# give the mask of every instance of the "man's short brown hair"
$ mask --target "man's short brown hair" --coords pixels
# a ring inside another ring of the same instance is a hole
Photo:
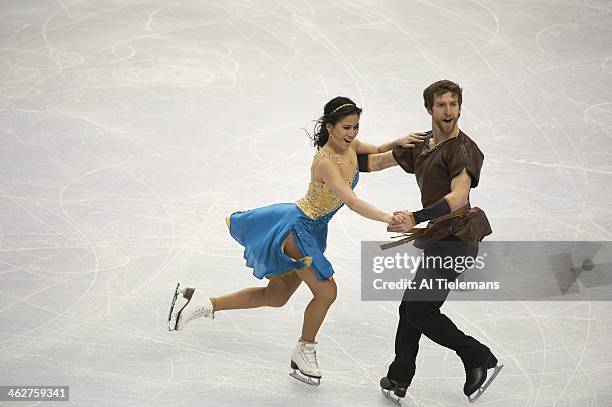
[[[452,94],[457,96],[459,107],[461,107],[462,101],[462,88],[457,84],[449,80],[440,80],[428,86],[423,92],[424,104],[427,109],[432,109],[434,102],[435,96],[437,96],[449,92]]]

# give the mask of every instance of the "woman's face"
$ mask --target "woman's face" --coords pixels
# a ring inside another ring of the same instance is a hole
[[[359,117],[356,113],[351,115],[346,116],[333,125],[329,123],[325,125],[329,134],[329,138],[328,142],[332,143],[332,146],[342,151],[348,149],[351,143],[357,136],[359,129]]]

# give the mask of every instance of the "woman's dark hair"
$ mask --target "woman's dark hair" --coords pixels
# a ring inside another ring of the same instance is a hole
[[[314,127],[313,135],[309,135],[317,149],[322,148],[327,142],[329,138],[329,134],[326,125],[329,123],[334,125],[347,116],[355,114],[360,117],[362,110],[349,98],[339,96],[330,100],[324,107],[323,115],[318,119]]]

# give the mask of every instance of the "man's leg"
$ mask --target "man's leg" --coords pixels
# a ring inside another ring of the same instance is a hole
[[[422,334],[440,345],[454,350],[462,360],[465,366],[469,367],[481,364],[485,361],[490,351],[487,347],[472,337],[465,334],[445,315],[439,311],[444,301],[427,302],[423,301],[403,301],[399,308],[400,319],[395,337],[395,358],[389,367],[387,377],[399,383],[409,386],[416,371],[416,360],[419,348],[419,341]]]
[[[399,307],[399,321],[396,334],[395,343],[395,358],[389,367],[387,375],[388,378],[402,384],[409,386],[415,374],[416,368],[416,359],[419,347],[419,342],[422,332],[409,322],[406,313],[406,302],[402,302]]]
[[[411,325],[415,331],[423,334],[436,343],[440,345],[454,350],[461,359],[463,363],[466,367],[476,366],[482,364],[487,358],[490,352],[489,348],[472,337],[467,335],[463,332],[444,314],[440,312],[440,308],[444,301],[432,302],[418,301],[405,303],[405,308],[404,313],[407,323]],[[408,342],[404,347],[402,354],[407,356],[412,355],[414,347],[412,343]],[[413,356],[416,358],[416,351]]]
[[[439,283],[440,279],[449,282],[454,281],[458,275],[453,268],[445,267],[447,262],[439,263],[432,261],[425,266],[421,265],[415,277],[416,286],[420,288],[421,280],[428,280],[431,284],[429,289],[416,290],[404,296],[405,306],[404,311],[407,322],[430,339],[440,345],[454,350],[462,360],[465,366],[472,366],[484,363],[490,352],[489,348],[470,336],[459,330],[450,318],[439,311],[451,291]],[[470,256],[474,257],[477,253],[473,248],[453,237],[448,237],[426,249],[424,255],[424,259],[437,257],[444,259]]]
[[[441,279],[453,282],[457,275],[454,270],[446,270],[442,268],[428,267],[421,265],[414,279],[416,287],[420,287],[421,281],[426,280],[432,284],[430,289],[406,290],[403,301],[400,306],[400,319],[396,333],[395,348],[395,358],[388,370],[388,378],[409,385],[415,373],[420,336],[424,334],[433,341],[443,346],[454,350],[462,360],[465,366],[469,367],[483,363],[489,354],[489,348],[464,333],[445,315],[440,312],[440,308],[445,301],[449,293],[448,289],[438,287],[436,280]],[[446,241],[435,244],[424,252],[425,257],[469,255],[475,256],[475,252],[463,246],[454,239],[449,237],[450,245]]]

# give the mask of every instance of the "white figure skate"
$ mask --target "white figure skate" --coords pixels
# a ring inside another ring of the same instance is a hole
[[[168,327],[169,331],[180,330],[190,321],[201,317],[214,319],[213,305],[209,298],[196,289],[188,287],[182,289],[178,283],[172,300],[168,318]],[[180,295],[187,301],[175,313],[175,309],[179,307],[176,303]]]
[[[290,376],[309,385],[318,386],[320,385],[321,376],[316,355],[316,351],[315,348],[316,342],[312,343],[299,341],[291,357],[291,368],[293,371]]]

